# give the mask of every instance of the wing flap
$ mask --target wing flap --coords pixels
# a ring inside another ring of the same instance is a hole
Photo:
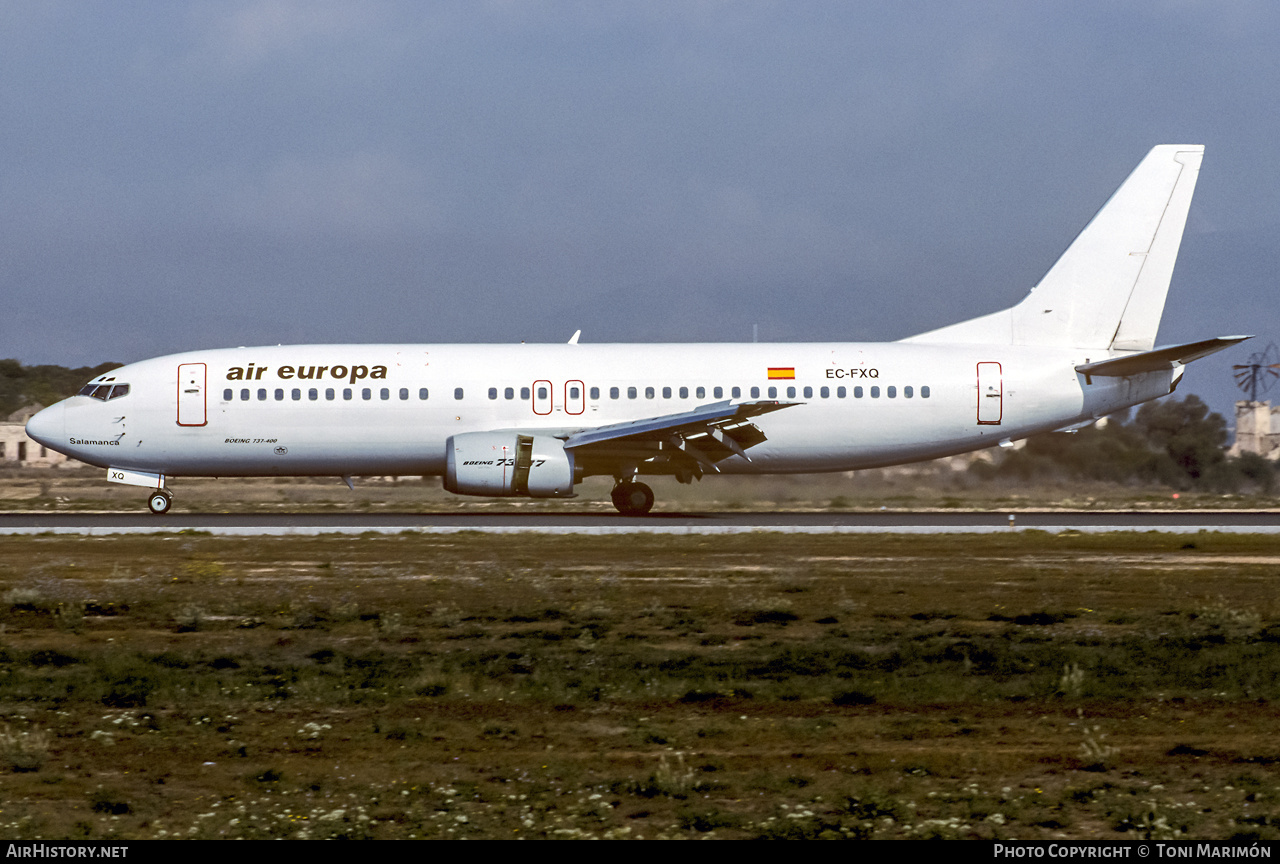
[[[667,441],[673,437],[692,442],[704,455],[719,447],[727,455],[735,455],[732,447],[713,434],[720,431],[742,450],[766,440],[762,432],[748,421],[752,418],[803,403],[760,401],[735,403],[724,401],[695,408],[691,411],[587,429],[570,434],[565,444],[565,449],[575,449],[608,442],[631,441]]]

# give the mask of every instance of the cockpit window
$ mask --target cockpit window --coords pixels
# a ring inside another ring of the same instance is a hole
[[[78,395],[88,396],[103,401],[113,400],[127,395],[131,387],[127,384],[97,384],[91,382],[79,391]]]

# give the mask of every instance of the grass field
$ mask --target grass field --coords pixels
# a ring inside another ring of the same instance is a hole
[[[1269,538],[1215,535],[1050,535],[1028,532],[996,536],[561,537],[481,534],[239,539],[189,535],[0,538],[0,833],[10,838],[614,837],[1280,839],[1280,603],[1280,546]]]

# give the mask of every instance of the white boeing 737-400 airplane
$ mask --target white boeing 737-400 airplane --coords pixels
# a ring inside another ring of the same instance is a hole
[[[162,514],[171,508],[170,478],[185,476],[315,476],[438,475],[453,493],[483,496],[572,497],[577,483],[594,474],[614,477],[613,502],[623,514],[646,514],[655,500],[640,475],[671,475],[686,483],[710,473],[780,473],[842,471],[925,460],[1011,442],[1038,433],[1079,429],[1108,414],[1173,392],[1188,363],[1248,338],[1237,335],[1155,349],[1154,343],[1203,154],[1203,146],[1155,146],[1027,297],[1012,308],[891,343],[580,345],[509,345],[305,345],[195,351],[126,365],[92,380],[79,393],[36,414],[27,425],[28,436],[75,459],[107,469],[107,480],[150,488],[149,509]]]

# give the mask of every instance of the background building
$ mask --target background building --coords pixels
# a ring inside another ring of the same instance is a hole
[[[83,463],[69,459],[64,455],[41,445],[28,437],[25,431],[25,424],[30,417],[43,408],[40,404],[21,408],[9,415],[0,425],[0,467],[7,466],[42,467],[79,466]]]
[[[1237,401],[1235,405],[1235,442],[1228,452],[1228,456],[1234,458],[1244,453],[1255,453],[1269,459],[1275,458],[1280,452],[1280,423],[1275,419],[1280,407],[1274,409],[1268,401]]]

